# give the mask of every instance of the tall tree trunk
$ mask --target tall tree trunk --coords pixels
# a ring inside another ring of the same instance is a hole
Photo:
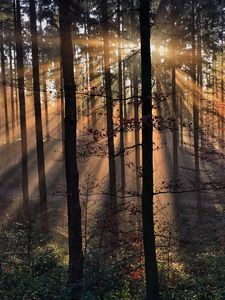
[[[43,78],[43,83],[44,97],[43,101],[44,103],[45,121],[45,132],[46,140],[48,141],[50,139],[49,128],[49,121],[48,106],[48,102],[47,85],[47,77],[44,63],[45,63],[44,59],[44,55],[42,51],[41,56],[41,58],[43,66],[43,70],[42,74]],[[43,32],[42,27],[42,23],[40,20],[40,33],[42,37],[42,43],[44,43]]]
[[[146,291],[147,295],[146,300],[159,300],[158,272],[156,254],[155,236],[154,229],[153,202],[153,133],[152,110],[152,97],[151,74],[150,29],[150,8],[151,0],[141,0],[140,5],[140,20],[141,42],[141,68],[142,90],[142,155],[143,159],[142,163],[143,173],[142,209],[143,227],[144,252],[145,256]]]
[[[97,114],[95,110],[96,108],[96,99],[94,93],[95,95],[95,90],[92,85],[94,82],[94,59],[92,51],[93,51],[93,47],[92,49],[89,45],[88,49],[89,53],[89,72],[90,90],[90,97],[91,113],[91,117],[92,123],[91,121],[92,127],[92,128],[94,131],[97,127]]]
[[[47,198],[46,183],[45,168],[44,149],[43,140],[42,119],[41,112],[40,89],[39,66],[38,48],[37,29],[36,21],[37,21],[36,15],[35,0],[29,0],[30,12],[30,26],[31,30],[32,50],[32,56],[33,78],[34,105],[35,113],[35,126],[36,134],[37,156],[38,169],[39,191],[40,202],[41,224],[43,232],[48,232],[48,226],[47,203]]]
[[[77,298],[73,299],[80,299],[80,294],[82,285],[83,271],[82,235],[81,224],[81,209],[79,199],[79,177],[76,156],[76,145],[77,125],[76,102],[76,87],[74,79],[73,60],[73,51],[71,25],[72,25],[70,14],[71,4],[70,0],[59,0],[59,7],[60,36],[61,40],[61,54],[63,73],[65,100],[65,165],[66,171],[67,193],[68,215],[69,263],[69,284],[77,286]]]
[[[135,146],[136,144],[135,151],[135,155],[136,175],[136,184],[137,192],[139,195],[140,191],[140,138],[139,133],[140,129],[139,120],[139,103],[138,84],[138,78],[137,61],[134,57],[132,67],[133,65],[133,85],[134,105],[134,110],[135,130]]]
[[[199,216],[199,217],[196,222],[201,222],[201,209],[202,205],[201,200],[201,194],[199,190],[200,184],[200,170],[199,163],[200,165],[199,158],[199,133],[200,129],[199,124],[199,103],[200,101],[199,94],[196,90],[197,83],[196,68],[197,68],[196,61],[197,56],[196,55],[196,35],[195,31],[196,31],[195,17],[196,11],[195,4],[195,0],[192,0],[192,42],[191,40],[192,46],[192,64],[191,68],[192,78],[192,89],[193,113],[194,135],[194,147],[195,169],[196,174],[197,196],[197,208]]]
[[[174,188],[175,192],[177,190],[178,176],[178,157],[179,137],[179,133],[178,128],[179,130],[178,113],[178,104],[177,97],[176,76],[176,63],[175,59],[176,55],[175,53],[176,45],[175,39],[172,39],[172,44],[171,42],[173,48],[172,65],[172,106],[173,126],[172,130],[173,134],[173,180]],[[179,213],[180,209],[179,204],[179,199],[178,194],[175,194],[174,201],[174,210],[176,221],[178,221]]]
[[[9,144],[9,129],[8,112],[7,93],[6,75],[5,72],[5,55],[4,50],[3,31],[3,23],[1,20],[0,27],[0,45],[1,63],[2,82],[3,96],[4,104],[5,122],[5,129],[6,139],[6,143]]]
[[[127,121],[127,109],[126,92],[126,65],[127,61],[125,59],[122,63],[122,71],[123,89],[124,104],[123,108],[124,116],[124,120]],[[125,44],[124,42],[126,39],[126,33],[124,29],[126,21],[126,17],[125,13],[123,13],[121,18],[122,24],[121,34],[122,40],[121,44],[122,48],[126,45],[123,44]],[[122,6],[122,11],[126,11],[127,9],[127,3],[124,1],[121,2]],[[127,136],[125,131],[124,133],[125,145],[126,145],[127,140]]]
[[[120,28],[121,24],[121,18],[120,7],[121,5],[120,0],[118,0],[117,3],[118,16],[117,17],[117,22],[118,48],[118,78],[119,98],[119,110],[120,130],[120,161],[121,181],[122,202],[125,203],[125,183],[126,185],[125,178],[125,166],[124,147],[124,135],[123,114],[123,92],[122,87],[123,89],[122,76],[122,69],[121,48],[122,47],[121,40],[121,32]]]
[[[183,108],[184,98],[185,96],[183,94],[183,90],[181,94],[180,92],[179,101],[179,110],[180,126],[180,144],[182,151],[183,149],[184,136],[183,127],[184,129],[183,122],[183,113],[184,109]]]
[[[16,121],[17,133],[18,135],[18,127],[20,126],[19,121],[20,123],[19,118],[19,102],[18,91],[17,86],[14,87],[15,101],[15,115]],[[14,81],[16,84],[17,80],[17,76],[16,73],[17,67],[16,50],[17,49],[14,49],[14,53],[13,57],[14,63]],[[13,4],[14,2],[16,0],[13,0]]]
[[[139,105],[138,76],[138,63],[137,58],[138,57],[134,56],[131,63],[132,69],[132,78],[133,86],[134,106],[134,110],[135,130],[135,146],[136,144],[135,151],[135,157],[136,177],[136,187],[138,196],[138,200],[141,198],[139,197],[140,191],[140,142],[140,138],[139,133],[140,129],[139,122]],[[131,5],[131,33],[133,37],[133,40],[134,44],[137,40],[136,31],[135,30],[135,17],[133,3]],[[138,205],[140,204],[139,202]]]
[[[29,193],[28,190],[28,166],[27,143],[27,138],[26,119],[25,96],[24,72],[24,60],[23,41],[22,34],[21,19],[20,4],[20,0],[13,0],[14,12],[15,35],[16,49],[16,59],[18,79],[19,99],[20,120],[21,140],[22,164],[22,179],[23,201],[23,205],[26,213],[28,210]]]
[[[203,134],[203,130],[202,130],[204,125],[203,122],[203,117],[201,117],[202,105],[203,89],[203,83],[202,64],[202,40],[201,33],[202,35],[201,26],[201,22],[200,9],[198,9],[197,16],[197,30],[198,34],[197,41],[197,78],[198,90],[199,116],[199,129],[201,129],[199,133],[201,144],[200,146],[202,149],[204,137]]]
[[[178,144],[179,146],[178,137],[178,115],[177,108],[178,110],[177,100],[176,81],[176,65],[175,56],[176,58],[175,50],[176,48],[174,39],[172,39],[171,45],[173,48],[172,54],[173,52],[173,54],[171,58],[172,62],[171,64],[172,70],[172,106],[173,126],[172,130],[173,134],[173,179],[175,186],[176,186],[178,178]]]
[[[88,65],[89,75],[90,93],[90,106],[91,120],[91,124],[93,131],[97,128],[97,115],[95,111],[96,107],[95,108],[96,103],[96,99],[94,95],[95,94],[95,90],[94,85],[93,87],[95,77],[94,74],[94,48],[91,44],[90,37],[91,33],[91,29],[92,28],[88,29],[88,33],[87,37],[88,41],[88,48],[89,66]],[[87,25],[91,24],[90,23],[90,17],[88,13],[87,20]]]
[[[110,69],[109,50],[109,28],[107,6],[107,0],[102,0],[102,6],[101,4],[102,14],[102,18],[104,22],[103,34],[104,52],[104,66],[105,82],[106,98],[107,120],[108,147],[109,165],[109,174],[110,180],[109,185],[110,197],[111,201],[110,214],[112,218],[110,231],[113,233],[113,237],[112,242],[116,244],[117,243],[118,233],[117,207],[116,183],[116,168],[115,164],[114,141],[113,117],[113,113],[112,86],[111,88],[112,82]]]
[[[9,49],[9,53],[10,69],[10,90],[11,106],[11,112],[12,128],[12,137],[13,143],[15,140],[15,114],[14,97],[14,93],[13,80],[13,76],[12,59],[12,44],[11,42]]]
[[[60,56],[60,107],[61,125],[61,131],[62,145],[62,149],[63,165],[64,169],[65,167],[65,126],[64,122],[65,114],[64,95],[63,86],[64,86],[63,77],[63,71],[62,60]]]
[[[50,138],[49,129],[49,119],[48,108],[48,104],[47,87],[46,77],[46,73],[44,70],[43,75],[43,82],[44,98],[44,103],[45,119],[45,125],[46,133],[45,131],[46,137],[47,142]]]
[[[200,173],[199,166],[199,101],[198,96],[196,92],[196,63],[196,49],[195,28],[195,5],[194,0],[192,0],[192,64],[191,68],[192,76],[192,85],[193,111],[194,131],[194,153],[195,163],[196,177],[197,187],[199,187],[200,176],[199,171]]]

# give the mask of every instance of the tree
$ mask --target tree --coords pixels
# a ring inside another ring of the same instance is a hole
[[[150,31],[150,10],[151,0],[141,0],[140,5],[140,21],[141,43],[141,64],[142,98],[142,166],[143,170],[142,205],[143,231],[144,252],[145,258],[146,291],[147,300],[158,300],[159,298],[158,269],[157,267],[156,252],[154,225],[153,200],[153,139],[152,106],[151,68],[150,39],[151,32]]]
[[[13,47],[12,46],[12,42],[10,42],[9,50],[9,54],[10,74],[10,89],[11,111],[12,129],[12,140],[14,143],[15,139],[15,108],[14,95],[13,78],[13,69],[12,65],[13,61],[12,54]]]
[[[120,0],[117,0],[117,9],[118,11],[117,16],[117,20],[118,50],[118,78],[119,98],[119,112],[120,132],[120,162],[121,178],[121,182],[122,198],[124,202],[125,194],[125,187],[126,183],[125,178],[125,167],[124,146],[124,129],[123,118],[124,120],[123,103],[124,99],[123,98],[123,88],[122,83],[123,85],[122,76],[122,66],[121,49],[122,45],[121,40],[121,28],[120,30],[121,24],[121,15],[120,11],[121,9],[121,5]]]
[[[21,15],[20,0],[13,0],[14,16],[15,35],[16,49],[16,59],[18,78],[19,100],[20,121],[21,139],[22,164],[22,179],[23,201],[25,211],[29,210],[28,209],[29,194],[28,187],[28,165],[27,142],[27,137],[26,118],[25,95],[24,72],[24,59],[23,40],[22,36]]]
[[[65,163],[66,175],[67,195],[68,217],[68,231],[69,253],[69,284],[77,287],[77,296],[73,299],[79,299],[81,291],[83,275],[83,263],[82,242],[81,219],[81,209],[79,199],[79,177],[76,156],[77,151],[76,146],[77,126],[76,103],[76,87],[74,79],[73,60],[73,49],[71,28],[72,24],[70,11],[72,3],[70,0],[59,0],[59,17],[60,29],[61,51],[61,57],[63,73],[63,77],[65,100],[65,120],[64,118],[65,126],[64,125],[65,133]]]
[[[8,114],[8,110],[7,93],[6,74],[5,69],[5,58],[4,43],[4,39],[3,35],[4,31],[3,25],[3,21],[0,21],[0,45],[1,63],[2,82],[3,95],[4,101],[5,123],[5,129],[6,139],[6,143],[9,144],[9,127]]]
[[[103,36],[104,58],[104,68],[105,82],[106,102],[107,124],[107,138],[108,146],[109,168],[109,189],[111,205],[110,206],[110,213],[111,219],[110,223],[111,228],[110,228],[112,232],[114,237],[112,240],[115,248],[115,243],[117,243],[118,233],[117,207],[117,200],[116,169],[115,161],[114,140],[113,115],[112,85],[111,71],[110,73],[109,47],[109,28],[107,6],[107,0],[102,0],[101,4],[102,18],[104,26],[103,27]]]
[[[37,33],[37,21],[35,4],[35,0],[29,0],[30,12],[30,27],[31,31],[32,51],[32,57],[33,79],[34,106],[35,110],[35,128],[36,134],[37,154],[38,172],[39,190],[40,204],[41,224],[43,231],[46,232],[48,231],[47,200],[46,180],[45,171],[45,162],[44,153],[43,136],[42,123],[41,108],[40,89],[39,66],[38,44]]]

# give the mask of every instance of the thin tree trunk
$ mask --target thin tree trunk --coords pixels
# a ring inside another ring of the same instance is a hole
[[[20,126],[19,121],[20,123],[19,118],[19,104],[18,93],[18,89],[16,85],[15,85],[14,89],[15,99],[15,113],[16,119],[17,135],[18,133],[18,127]],[[13,55],[14,63],[14,82],[17,82],[17,77],[16,72],[17,68],[16,51],[16,49],[14,49],[14,57]]]
[[[95,94],[95,90],[92,85],[94,82],[94,60],[93,53],[91,53],[92,49],[91,50],[89,45],[88,50],[89,48],[89,71],[90,89],[90,98],[91,112],[92,128],[94,131],[97,127],[97,115],[95,111],[96,107],[96,99],[94,95]]]
[[[43,81],[44,97],[44,103],[45,119],[46,136],[46,137],[47,142],[50,138],[49,129],[49,124],[48,103],[47,88],[46,77],[46,73],[44,70],[43,75]]]
[[[136,187],[138,196],[138,200],[141,198],[139,197],[140,191],[140,141],[140,137],[139,133],[140,129],[139,120],[139,101],[138,80],[138,63],[137,58],[138,57],[134,56],[131,63],[132,69],[132,78],[133,86],[134,106],[134,110],[135,130],[135,146],[136,144],[135,151],[135,157],[136,177]],[[131,35],[133,36],[133,40],[134,44],[137,40],[137,37],[135,33],[135,17],[133,3],[131,5]],[[139,202],[138,205],[140,204]]]
[[[48,231],[48,226],[47,203],[47,196],[46,185],[45,166],[44,151],[43,138],[42,121],[41,110],[40,87],[39,68],[38,45],[37,33],[36,16],[35,0],[29,0],[30,10],[30,26],[31,30],[32,50],[32,56],[33,78],[34,105],[35,113],[35,126],[36,136],[37,154],[38,170],[39,190],[40,204],[41,222],[42,230],[47,233]]]
[[[9,129],[8,112],[7,93],[6,81],[5,66],[5,55],[4,50],[3,31],[3,22],[1,22],[0,25],[0,45],[1,63],[2,82],[3,96],[4,104],[5,122],[5,130],[6,138],[6,142],[8,145],[10,141],[9,136]]]
[[[13,143],[15,140],[15,116],[14,99],[14,92],[13,81],[13,77],[12,60],[12,43],[11,43],[9,48],[9,52],[10,68],[10,90],[11,106],[11,112],[12,128],[12,137]]]
[[[90,93],[90,106],[91,120],[91,124],[93,131],[96,130],[97,126],[97,115],[95,111],[96,107],[95,108],[96,102],[95,104],[96,100],[94,95],[95,93],[95,89],[93,85],[94,83],[94,52],[93,54],[94,48],[95,47],[91,46],[91,41],[89,40],[90,30],[92,29],[89,29],[89,34],[87,35],[88,43],[88,47],[89,65],[88,69],[89,71],[89,75]],[[90,16],[88,15],[87,19],[87,23],[89,24]]]
[[[63,79],[63,70],[62,61],[60,57],[60,106],[61,124],[61,131],[62,145],[62,149],[63,165],[65,169],[65,126],[64,122],[65,114],[64,97],[63,84],[64,86]]]
[[[44,65],[42,74],[43,78],[43,82],[44,98],[44,102],[45,120],[45,132],[46,140],[48,141],[50,139],[49,128],[49,121],[48,106],[48,102],[47,85],[47,79],[45,67]],[[42,36],[42,43],[44,43],[43,36],[42,24],[40,20],[40,33]],[[44,64],[44,55],[42,51],[41,56],[43,66]]]
[[[28,210],[29,193],[28,190],[28,165],[27,142],[27,138],[26,119],[25,96],[24,72],[24,58],[23,43],[22,34],[21,19],[20,4],[20,0],[13,0],[14,12],[15,33],[16,49],[16,59],[18,79],[19,99],[20,119],[21,141],[22,163],[22,180],[23,200],[23,204],[25,212],[29,211]]]
[[[183,149],[184,136],[183,127],[184,127],[183,124],[183,104],[185,95],[184,97],[183,93],[183,91],[181,95],[180,93],[179,100],[179,108],[180,124],[180,131],[181,129],[180,136],[180,144],[182,151]]]
[[[126,61],[125,59],[122,63],[122,72],[123,90],[124,104],[123,108],[124,116],[124,120],[127,121],[127,109],[126,92]],[[126,38],[126,33],[124,29],[126,21],[126,15],[123,13],[121,17],[122,25],[121,34],[122,40],[121,45],[123,49],[124,46],[124,41]],[[125,1],[121,1],[122,7],[122,11],[126,11],[127,7],[127,6]],[[126,132],[124,132],[125,144],[126,146],[127,137]]]
[[[177,100],[176,81],[176,68],[175,55],[173,52],[172,63],[172,105],[173,125],[173,129],[172,127],[173,135],[173,179],[175,186],[176,186],[178,178],[178,147],[179,143],[178,138],[178,121],[177,104]],[[174,39],[172,42],[172,45],[174,45]]]
[[[125,199],[125,183],[126,185],[125,178],[125,167],[124,146],[124,136],[123,115],[123,101],[122,80],[122,68],[121,49],[121,45],[122,47],[121,40],[121,32],[120,28],[121,24],[120,5],[120,0],[118,0],[117,3],[118,16],[117,17],[117,23],[118,29],[117,27],[118,41],[118,77],[119,97],[119,110],[120,130],[120,161],[121,181],[121,191],[123,203],[124,203]]]
[[[199,133],[201,143],[200,147],[202,148],[203,144],[203,140],[204,138],[202,128],[203,130],[203,117],[201,117],[202,106],[202,102],[201,100],[203,96],[203,84],[202,65],[202,40],[201,33],[202,35],[201,26],[201,22],[200,11],[198,11],[197,18],[197,30],[198,34],[197,43],[197,76],[198,90],[199,116],[199,129],[201,129]]]
[[[143,159],[142,163],[143,173],[142,209],[143,227],[143,238],[144,244],[145,264],[146,286],[146,300],[159,300],[158,270],[156,256],[156,249],[154,227],[153,204],[153,133],[152,110],[152,97],[151,74],[150,29],[150,14],[151,0],[141,0],[140,5],[140,20],[141,42],[141,62],[142,94],[142,155]]]
[[[117,243],[118,233],[117,207],[116,183],[116,168],[115,164],[114,141],[113,117],[113,113],[112,86],[111,88],[112,82],[110,69],[109,52],[109,29],[107,7],[107,0],[102,0],[102,18],[104,21],[103,35],[104,49],[104,66],[105,82],[106,98],[107,120],[108,147],[109,165],[109,174],[110,180],[109,187],[111,203],[111,209],[110,214],[112,218],[110,231],[113,233],[112,243]]]
[[[83,264],[82,241],[81,218],[81,209],[79,199],[79,177],[76,156],[77,115],[76,112],[76,87],[74,79],[72,34],[71,30],[70,7],[71,3],[70,0],[59,0],[59,7],[60,36],[61,40],[61,54],[63,73],[65,100],[65,165],[66,171],[67,193],[68,215],[68,228],[69,250],[69,285],[77,285],[77,295],[73,299],[80,299],[83,275]]]
[[[192,75],[192,86],[193,92],[192,90],[193,106],[193,111],[194,131],[194,151],[195,163],[196,177],[197,185],[199,186],[200,175],[199,172],[199,100],[196,93],[195,89],[196,83],[196,51],[195,30],[195,7],[194,0],[192,0],[192,65],[191,69]]]

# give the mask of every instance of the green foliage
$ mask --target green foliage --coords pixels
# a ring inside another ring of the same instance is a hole
[[[22,259],[14,259],[13,264],[12,261],[4,261],[0,275],[0,299],[37,299],[58,299],[58,296],[66,285],[67,277],[67,268],[62,258],[63,257],[56,245],[47,245],[42,248],[39,247],[36,251],[33,251],[32,259],[29,266],[27,263],[26,258]]]
[[[96,253],[93,260],[86,262],[85,281],[86,285],[84,294],[82,300],[90,299],[103,300],[128,299],[139,300],[143,299],[144,289],[143,273],[138,271],[140,268],[136,271],[133,270],[132,260],[133,259],[123,253],[120,253],[117,258],[113,257],[108,257],[101,259]]]
[[[185,252],[182,256],[182,262],[172,264],[170,268],[164,272],[164,279],[162,283],[162,292],[161,299],[164,300],[170,299],[188,300],[220,300],[225,299],[225,289],[224,285],[225,271],[224,267],[225,263],[225,255],[224,251],[215,251],[215,249],[205,249],[205,251],[195,255]]]
[[[53,299],[60,300],[73,300],[74,290],[67,286],[68,257],[67,250],[54,243],[46,242],[36,229],[28,224],[14,223],[9,229],[0,231],[0,300],[7,300],[43,300]],[[196,246],[193,242],[193,248],[181,249],[169,248],[164,252],[159,250],[158,254],[159,260],[160,287],[162,300],[220,300],[225,299],[225,288],[223,283],[225,278],[225,249],[217,249],[213,246]],[[143,266],[143,260],[138,249],[135,256],[131,255],[133,250],[119,251],[117,256],[102,255],[97,251],[88,252],[85,263],[84,291],[81,300],[143,300],[145,293]]]

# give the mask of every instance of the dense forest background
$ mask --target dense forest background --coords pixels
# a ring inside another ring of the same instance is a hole
[[[111,300],[115,299],[182,300],[225,299],[225,194],[224,49],[224,23],[225,5],[224,0],[55,0],[1,0],[0,5],[0,240],[0,300],[40,299]]]

